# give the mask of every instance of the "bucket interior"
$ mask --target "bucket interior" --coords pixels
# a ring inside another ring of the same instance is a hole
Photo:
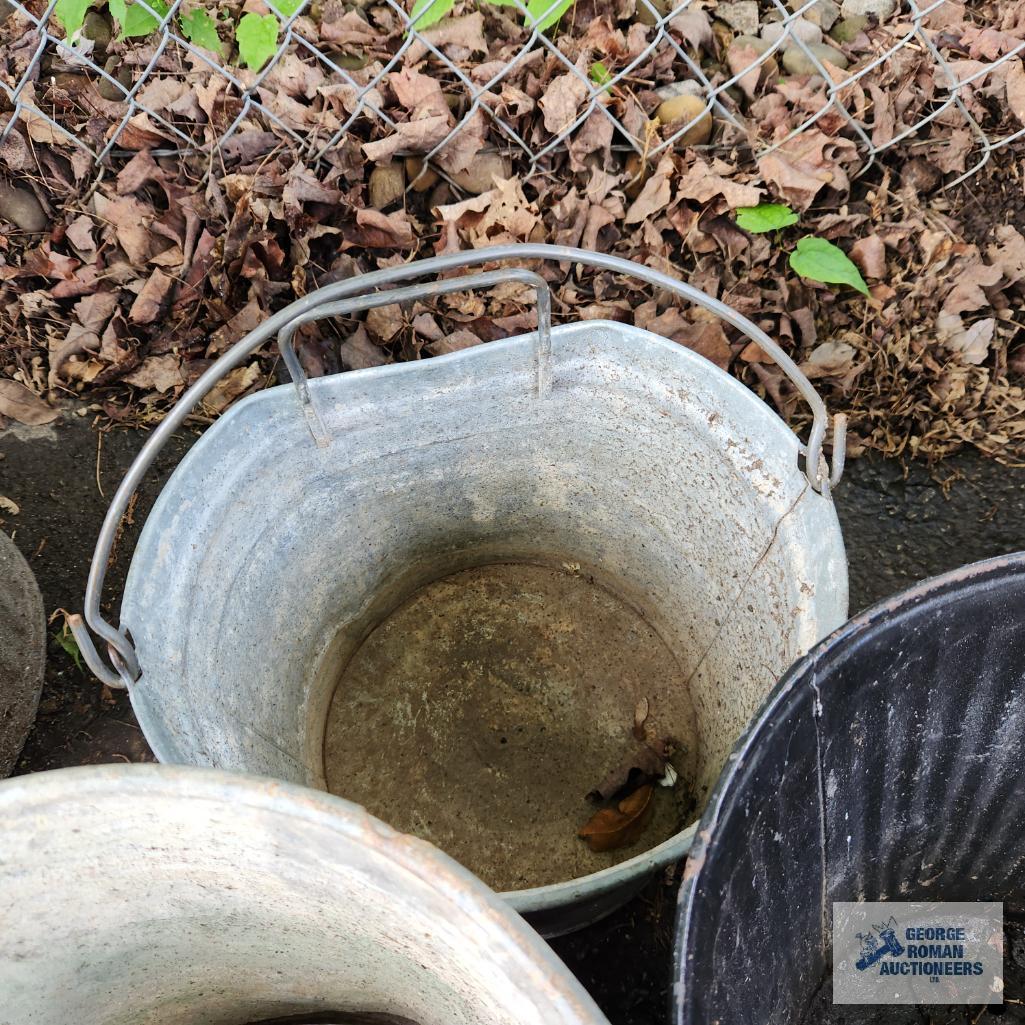
[[[820,1020],[816,1007],[830,1005],[833,901],[1003,901],[1005,915],[1025,913],[1025,789],[1020,785],[1025,746],[1025,556],[969,567],[888,601],[855,620],[793,670],[776,699],[766,707],[720,783],[713,808],[700,827],[705,839],[691,855],[699,869],[682,891],[677,951],[680,999],[675,1019],[679,1025],[712,1025],[716,1022],[810,1023]]]
[[[0,810],[5,824],[0,861],[0,914],[4,923],[4,955],[0,960],[0,1021],[14,1025],[248,1025],[277,1018],[391,1025],[608,1025],[592,1001],[535,933],[478,881],[430,846],[395,833],[347,803],[269,781],[176,767],[131,765],[53,771],[7,781],[0,785]]]
[[[195,446],[160,496],[133,560],[122,615],[136,641],[143,673],[132,698],[157,757],[264,773],[334,791],[439,844],[501,889],[523,889],[607,867],[664,839],[700,811],[738,733],[785,667],[846,615],[846,574],[835,512],[798,471],[797,439],[755,396],[700,357],[645,331],[597,322],[555,329],[553,394],[534,395],[530,338],[513,339],[431,361],[313,381],[313,395],[334,440],[326,449],[315,446],[290,387],[269,390],[238,405]],[[678,787],[655,789],[659,805],[642,839],[622,850],[593,855],[574,834],[595,808],[586,796],[636,748],[635,718],[643,700],[648,730],[672,740]]]

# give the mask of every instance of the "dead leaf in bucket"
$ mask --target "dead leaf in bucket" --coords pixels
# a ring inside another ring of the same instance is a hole
[[[608,800],[631,784],[635,785],[664,776],[666,761],[648,746],[638,746],[633,750],[612,770],[607,774],[588,796],[598,800]]]
[[[578,832],[578,836],[585,840],[592,851],[599,852],[614,850],[631,844],[637,840],[647,825],[653,809],[653,788],[651,784],[647,784],[619,802],[616,808],[605,808],[596,812]]]

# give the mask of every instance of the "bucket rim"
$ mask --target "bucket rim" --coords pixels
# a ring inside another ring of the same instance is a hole
[[[685,856],[691,848],[699,824],[696,818],[683,829],[659,844],[627,860],[592,873],[556,883],[513,891],[499,891],[499,896],[520,914],[552,910],[611,889],[663,868]]]
[[[588,993],[543,939],[490,888],[463,866],[429,842],[397,830],[373,816],[359,805],[326,792],[254,774],[233,773],[207,767],[135,763],[78,766],[42,771],[0,781],[0,815],[13,829],[18,816],[54,801],[102,799],[124,800],[126,786],[135,800],[162,798],[185,803],[203,801],[231,808],[248,808],[308,822],[364,849],[371,858],[383,860],[415,878],[450,906],[450,915],[463,917],[466,932],[486,933],[489,943],[501,949],[508,959],[508,971],[525,993],[533,988],[561,1012],[556,1020],[583,1025],[600,1025],[607,1021]]]
[[[609,330],[624,337],[627,344],[640,341],[714,377],[717,387],[721,387],[779,432],[779,444],[800,455],[806,448],[800,437],[772,405],[737,378],[700,353],[649,329],[600,318],[552,325],[552,341],[596,329]],[[445,372],[450,365],[459,363],[492,362],[500,355],[533,348],[536,332],[525,332],[421,360],[390,363],[311,378],[307,383],[312,393],[348,385],[354,390],[367,382]],[[295,382],[286,381],[254,392],[235,402],[205,430],[189,451],[199,448],[207,437],[216,435],[221,425],[230,422],[238,413],[271,401],[271,397],[296,388]],[[522,361],[522,371],[528,376],[531,372],[529,352]],[[805,474],[795,460],[793,472],[803,478]],[[630,362],[630,370],[636,369],[636,365]],[[559,355],[553,348],[553,358]]]
[[[660,352],[709,377],[758,422],[760,432],[773,431],[780,462],[788,464],[795,480],[805,478],[797,457],[805,449],[799,437],[770,404],[706,357],[649,329],[605,319],[594,319],[557,325],[552,328],[553,358],[579,358],[561,342],[603,330],[614,332],[620,350]],[[503,900],[520,914],[551,911],[609,891],[667,866],[687,856],[698,828],[698,818],[693,818],[677,832],[659,844],[607,868],[545,885],[499,892]],[[531,374],[530,352],[535,334],[526,332],[434,357],[425,361],[388,364],[308,380],[309,388],[315,396],[323,390],[348,388],[355,392],[378,381],[411,378],[433,373],[447,374],[449,366],[493,362],[497,357],[522,354],[522,372]],[[137,692],[145,688],[145,673],[128,687],[137,719],[155,756],[163,765],[182,762],[172,738],[146,700],[136,700]],[[215,421],[191,447],[189,457],[201,454],[205,446],[216,444],[219,435],[250,410],[278,401],[296,386],[289,381],[246,396]],[[134,577],[130,563],[122,604],[131,605]],[[808,489],[803,500],[831,502],[831,498]],[[296,407],[295,417],[303,416]]]
[[[795,662],[779,680],[734,746],[714,787],[699,822],[679,893],[674,931],[673,977],[670,1018],[674,1025],[689,1025],[689,1018],[683,1016],[689,995],[684,983],[684,965],[688,953],[696,896],[719,820],[729,811],[736,798],[736,780],[751,764],[776,720],[788,714],[805,695],[806,689],[816,687],[818,673],[903,615],[932,600],[948,598],[978,587],[1025,575],[1025,554],[1025,550],[982,560],[927,578],[877,602],[828,635],[804,656]]]

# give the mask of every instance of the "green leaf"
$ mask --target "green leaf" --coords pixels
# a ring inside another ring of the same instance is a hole
[[[557,23],[562,17],[574,4],[576,0],[529,0],[527,7],[527,16],[525,20],[526,27],[531,27],[535,19],[541,19],[535,26],[538,31],[544,31]]]
[[[277,38],[280,25],[278,18],[272,14],[261,16],[250,11],[243,15],[237,26],[236,35],[241,60],[251,69],[259,70],[275,52],[277,48]]]
[[[594,83],[601,87],[608,87],[612,80],[612,75],[604,63],[600,61],[592,63],[589,72],[589,76]]]
[[[108,0],[108,7],[121,29],[118,39],[147,36],[159,26],[160,20],[138,3],[127,4],[125,0]],[[161,0],[146,0],[147,6],[163,18],[169,10],[169,6]]]
[[[58,0],[53,12],[54,16],[63,29],[66,37],[70,38],[82,27],[86,13],[94,0]]]
[[[410,14],[413,29],[423,30],[435,24],[451,11],[454,6],[455,0],[416,0]]]
[[[65,623],[61,631],[53,636],[63,650],[74,662],[79,671],[82,671],[82,666],[80,650],[74,637]]]
[[[223,44],[218,35],[216,22],[204,9],[198,8],[189,13],[179,14],[182,30],[189,41],[199,47],[223,55]]]
[[[789,261],[791,268],[800,276],[823,283],[847,285],[866,295],[870,293],[858,269],[840,248],[823,239],[812,236],[807,236],[799,241],[795,250],[790,254]]]
[[[269,0],[270,6],[281,14],[283,18],[288,19],[303,5],[304,0]]]
[[[764,203],[754,207],[738,207],[736,213],[736,221],[739,227],[751,233],[763,233],[781,229],[797,223],[800,218],[785,204]]]

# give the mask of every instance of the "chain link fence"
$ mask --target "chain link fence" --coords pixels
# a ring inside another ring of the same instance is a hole
[[[0,72],[0,142],[8,146],[12,136],[68,148],[79,179],[141,149],[167,154],[229,155],[255,133],[270,134],[314,165],[350,137],[361,143],[392,139],[381,152],[416,155],[445,173],[444,154],[468,132],[535,173],[585,131],[611,132],[615,146],[649,160],[682,142],[725,147],[748,146],[757,159],[817,126],[856,145],[863,173],[885,150],[927,139],[932,125],[970,133],[970,160],[957,182],[979,170],[997,150],[1025,135],[1025,127],[1007,127],[1007,96],[994,94],[1020,81],[1023,43],[981,19],[978,32],[993,35],[973,57],[943,35],[948,0],[922,5],[915,0],[862,2],[872,18],[844,18],[834,0],[683,1],[668,9],[658,0],[613,0],[608,26],[630,22],[608,54],[610,33],[574,22],[575,6],[564,0],[461,3],[438,21],[435,4],[453,8],[452,0],[419,0],[410,12],[394,0],[357,4],[329,0],[268,4],[272,25],[269,56],[256,68],[239,59],[238,16],[215,8],[215,49],[195,42],[194,3],[121,0],[122,16],[134,18],[135,35],[103,57],[108,43],[94,20],[68,33],[70,0],[50,0],[47,6],[1,0],[8,57]],[[390,105],[390,75],[415,66],[443,83],[450,110],[441,129]],[[759,81],[792,73],[804,90],[794,100],[801,122],[770,130],[751,108]],[[535,73],[539,61],[556,61],[558,74],[569,76],[569,107],[529,119],[519,115],[535,101],[512,82]],[[288,99],[282,82],[314,73],[323,102],[312,115]],[[652,119],[652,90],[660,104],[683,93],[699,100],[668,126]],[[480,45],[485,14],[510,37],[482,58]],[[870,55],[844,56],[842,33],[867,32]],[[900,97],[883,117],[884,91]],[[171,82],[186,83],[194,97],[169,89]],[[926,72],[933,77],[927,88],[911,90]],[[107,13],[107,23],[116,33],[120,23]]]

